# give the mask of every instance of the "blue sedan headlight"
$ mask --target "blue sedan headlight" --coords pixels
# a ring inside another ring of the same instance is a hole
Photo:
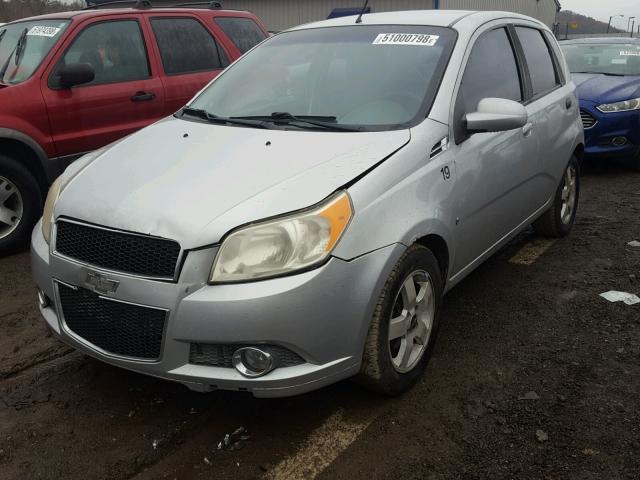
[[[606,104],[600,105],[596,107],[600,112],[605,113],[623,112],[636,110],[640,110],[640,98],[636,98],[625,101],[618,102],[610,104]]]

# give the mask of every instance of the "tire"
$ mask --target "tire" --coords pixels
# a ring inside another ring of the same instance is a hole
[[[533,223],[534,230],[540,235],[559,238],[568,235],[573,226],[579,203],[580,187],[580,167],[577,159],[572,157],[564,171],[561,181],[556,191],[553,202],[549,209]],[[570,176],[573,171],[573,188],[571,187]],[[566,212],[565,208],[570,208],[570,212]]]
[[[398,395],[408,390],[418,381],[428,362],[435,342],[438,328],[443,286],[442,276],[437,260],[428,248],[413,244],[400,258],[387,279],[377,302],[366,339],[361,369],[355,380],[361,385],[376,392],[391,396]],[[425,299],[423,303],[418,302],[415,315],[406,315],[405,300],[407,293],[405,285],[414,284],[418,300],[422,297],[420,292],[431,293],[430,302]],[[430,323],[426,340],[411,340],[411,348],[417,348],[402,367],[403,341],[405,350],[410,337],[416,333],[425,333],[424,326]],[[405,337],[390,340],[391,322],[392,314],[395,319],[405,318],[404,327],[395,329],[397,333],[407,327]],[[421,280],[427,280],[424,286],[415,283]]]
[[[32,229],[42,212],[42,194],[36,180],[26,168],[13,158],[0,154],[0,257],[25,249],[28,244]]]

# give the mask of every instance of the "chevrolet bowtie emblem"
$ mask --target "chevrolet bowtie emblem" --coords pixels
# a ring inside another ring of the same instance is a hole
[[[119,281],[109,279],[105,276],[95,272],[87,272],[86,281],[87,284],[92,287],[93,291],[100,294],[111,294],[115,293],[119,285]]]

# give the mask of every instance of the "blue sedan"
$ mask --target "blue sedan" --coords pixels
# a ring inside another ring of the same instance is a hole
[[[587,157],[619,158],[625,160],[634,168],[640,170],[640,39],[612,37],[570,40],[560,43],[567,60],[580,100],[581,115],[585,131],[586,147],[585,152]]]

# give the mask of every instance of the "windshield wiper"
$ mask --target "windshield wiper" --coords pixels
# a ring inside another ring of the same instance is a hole
[[[570,72],[573,74],[591,74],[596,75],[601,74],[599,75],[614,76],[627,76],[624,74],[614,73],[602,72],[598,72],[590,71],[588,72],[582,71],[580,72]]]
[[[24,45],[23,44],[26,40],[28,30],[25,28],[21,34],[15,46],[9,55],[6,61],[0,70],[0,81],[4,81],[4,78],[12,57],[15,53],[15,58],[14,62],[17,67],[20,62],[22,54],[24,50]],[[5,30],[3,33],[7,31]]]
[[[261,128],[266,129],[270,128],[269,124],[262,121],[257,121],[249,119],[240,119],[217,116],[203,109],[192,108],[187,106],[181,110],[181,114],[201,118],[211,123],[230,124],[247,126],[255,128]]]
[[[297,116],[287,112],[275,112],[268,116],[254,116],[230,117],[234,119],[257,120],[272,122],[276,124],[285,124],[300,123],[314,126],[333,131],[348,131],[350,132],[361,131],[361,129],[338,124],[336,116]]]

